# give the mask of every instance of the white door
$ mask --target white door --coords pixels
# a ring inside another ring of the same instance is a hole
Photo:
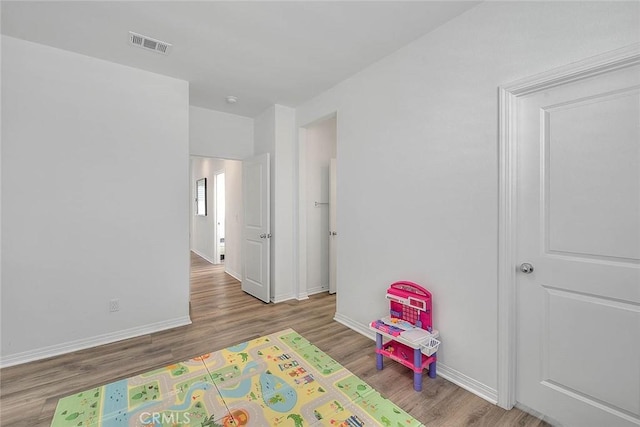
[[[336,267],[337,261],[337,233],[336,220],[337,200],[336,167],[336,159],[330,159],[329,208],[329,292],[333,294],[337,292],[336,280],[337,282],[337,271]]]
[[[243,237],[243,259],[244,265],[241,289],[253,296],[266,302],[270,302],[270,168],[269,153],[243,160],[243,206],[244,214]]]
[[[640,426],[640,81],[640,65],[633,65],[520,97],[517,102],[517,266],[517,344],[516,399],[520,404],[546,415],[564,426]]]
[[[225,175],[224,171],[215,173],[214,178],[215,186],[215,190],[214,194],[215,198],[215,216],[214,216],[216,224],[215,230],[214,243],[215,264],[219,264],[223,262],[225,257],[225,214],[226,210],[225,201]]]

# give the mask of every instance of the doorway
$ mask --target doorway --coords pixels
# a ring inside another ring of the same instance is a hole
[[[300,297],[327,291],[335,293],[337,289],[336,282],[337,227],[336,222],[337,201],[335,184],[337,149],[337,115],[333,114],[301,128],[299,152],[299,263]]]
[[[640,248],[637,238],[640,228],[638,132],[637,122],[640,93],[640,51],[634,47],[615,51],[520,81],[501,89],[501,165],[500,316],[499,405],[508,408],[514,404],[546,416],[557,423],[568,425],[637,425],[640,420],[640,334],[638,289],[640,282]],[[598,337],[606,337],[606,348],[600,351],[590,346]]]
[[[240,281],[242,271],[241,246],[243,213],[242,212],[242,161],[234,160],[192,156],[190,161],[192,197],[190,221],[190,249],[196,254],[213,264],[224,264],[224,271]],[[206,215],[196,215],[193,201],[196,196],[196,182],[206,177]]]

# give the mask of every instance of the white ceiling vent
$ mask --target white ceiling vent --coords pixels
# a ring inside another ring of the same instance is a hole
[[[130,31],[129,34],[129,42],[133,45],[145,49],[154,51],[165,55],[169,53],[172,45],[168,43],[154,39],[150,37],[135,33]]]

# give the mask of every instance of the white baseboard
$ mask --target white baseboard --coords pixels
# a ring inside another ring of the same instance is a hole
[[[216,264],[216,262],[210,257],[200,252],[195,249],[191,249],[192,252],[206,260],[210,263],[212,264]]]
[[[98,336],[40,348],[2,357],[0,360],[0,368],[8,367],[72,352],[98,346],[153,333],[164,330],[191,324],[191,320],[189,316],[185,316],[179,318],[115,332],[101,335]]]
[[[329,290],[328,286],[314,286],[316,287],[308,288],[307,291],[307,295],[311,295],[326,292],[330,291]]]
[[[437,375],[484,399],[493,404],[497,404],[497,391],[494,389],[440,362],[437,362]],[[334,320],[363,335],[375,341],[375,332],[370,329],[367,325],[363,325],[339,313],[335,313]]]
[[[359,323],[355,321],[348,317],[336,312],[334,316],[334,320],[355,331],[375,341],[375,333],[366,326]]]
[[[237,280],[241,282],[242,281],[241,276],[242,275],[234,271],[230,270],[226,268],[225,269],[225,273],[229,274],[231,276]]]
[[[286,294],[284,295],[273,296],[270,300],[274,303],[278,303],[294,299],[296,299],[296,296],[292,294]]]
[[[443,378],[478,396],[493,404],[497,404],[497,390],[494,389],[448,366],[438,362],[437,365],[437,374]]]

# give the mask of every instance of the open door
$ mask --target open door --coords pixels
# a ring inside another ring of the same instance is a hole
[[[329,292],[332,294],[336,293],[337,289],[336,283],[337,279],[337,270],[336,266],[337,262],[337,232],[336,221],[337,197],[336,193],[337,188],[336,181],[336,159],[332,158],[330,161],[329,206]]]
[[[244,264],[241,287],[243,291],[265,302],[270,302],[270,168],[269,153],[243,160],[243,196],[244,214],[243,237],[243,256]]]
[[[226,210],[225,201],[225,171],[215,173],[214,177],[215,189],[214,196],[215,216],[214,251],[215,259],[214,257],[215,264],[220,264],[224,262],[225,254],[225,214]]]

